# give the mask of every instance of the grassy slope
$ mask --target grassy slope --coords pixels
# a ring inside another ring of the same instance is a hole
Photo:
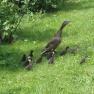
[[[12,45],[4,45],[0,46],[0,94],[94,94],[94,42],[94,0],[68,0],[71,2],[66,2],[63,8],[62,7],[60,11],[54,13],[46,14],[42,16],[40,16],[40,15],[36,17],[36,20],[28,19],[30,20],[28,23],[27,18],[21,26],[22,31],[18,32],[21,37]],[[19,63],[21,56],[24,52],[28,52],[31,48],[35,50],[34,54],[37,56],[40,51],[41,48],[45,46],[45,45],[50,39],[54,34],[56,30],[60,27],[60,24],[66,19],[70,20],[73,22],[71,24],[64,29],[63,38],[62,42],[57,51],[59,51],[68,45],[72,46],[75,45],[79,45],[80,47],[80,51],[74,56],[70,54],[68,54],[63,57],[56,56],[55,63],[54,65],[48,65],[46,60],[44,59],[42,63],[37,65],[34,64],[33,69],[32,71],[27,71],[20,67],[19,68]],[[79,61],[82,55],[85,55],[83,54],[88,54],[89,56],[86,63],[82,65],[79,64]],[[23,41],[24,39],[29,40],[27,41]],[[4,63],[8,63],[9,65],[6,64],[6,67]]]

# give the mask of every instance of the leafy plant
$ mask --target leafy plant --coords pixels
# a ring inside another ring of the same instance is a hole
[[[6,0],[3,0],[0,4],[0,40],[1,44],[4,40],[7,40],[8,43],[10,34],[13,34],[17,27],[17,25],[19,21],[19,10],[17,6],[13,3]]]
[[[42,10],[43,11],[49,11],[53,9],[56,9],[57,7],[57,5],[59,1],[57,3],[57,0],[30,0],[28,6],[29,10],[30,10],[34,12]]]

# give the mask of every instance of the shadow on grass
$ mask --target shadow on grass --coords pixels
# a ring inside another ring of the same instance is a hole
[[[22,88],[20,87],[17,87],[8,89],[7,90],[2,92],[2,94],[11,94],[18,93],[19,94],[21,92]]]
[[[21,49],[17,48],[12,48],[8,46],[10,45],[5,46],[7,45],[2,45],[0,48],[0,71],[10,71],[15,72],[19,70],[19,69],[23,69],[21,62],[21,59],[24,53],[27,54],[29,54],[29,52],[31,49],[28,49],[28,53],[27,51],[22,51]],[[40,52],[41,49],[37,47],[37,48],[32,49],[35,51],[34,52],[34,57],[33,61],[34,59],[33,64],[35,64],[35,62],[36,58],[37,60],[37,56],[39,56]]]
[[[54,13],[60,11],[61,10],[66,11],[79,10],[85,9],[94,8],[94,0],[62,0],[58,3],[57,7],[58,6],[56,9],[47,11],[48,15],[50,13]]]
[[[18,49],[11,48],[11,49],[8,47],[3,47],[1,48],[0,46],[0,70],[10,70],[14,71],[18,69],[18,68],[22,66],[20,64],[21,54],[24,52],[22,52]]]
[[[11,87],[5,89],[5,92],[4,90],[0,93],[3,94],[31,94],[31,93],[32,91],[32,86],[31,88],[21,85],[16,86],[11,88]],[[34,93],[32,93],[32,94],[36,94]],[[13,86],[14,86],[14,85],[13,84]],[[34,89],[35,91],[35,88]]]
[[[93,8],[94,8],[94,0],[72,0],[74,1],[70,0],[68,0],[64,1],[64,2],[60,4],[59,9],[65,11],[78,10],[86,9]]]

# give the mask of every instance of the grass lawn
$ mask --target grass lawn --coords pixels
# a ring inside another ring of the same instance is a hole
[[[60,10],[55,12],[41,15],[39,14],[35,15],[35,21],[34,19],[27,16],[25,16],[22,23],[20,27],[22,29],[17,32],[19,36],[16,42],[15,42],[11,45],[5,45],[7,44],[0,45],[0,94],[94,94],[94,0],[64,0],[67,1],[63,4],[61,4]],[[40,51],[47,43],[52,37],[58,29],[64,20],[68,20],[72,21],[70,25],[67,26],[64,30],[62,38],[62,42],[58,48],[57,51],[58,52],[56,56],[55,57],[55,64],[50,65],[48,64],[46,59],[43,59],[43,62],[39,64],[35,64],[33,65],[33,69],[29,71],[25,70],[24,68],[20,66],[20,60],[23,53],[28,53],[32,48],[35,52],[34,53],[35,58],[40,55]],[[62,57],[59,56],[59,52],[67,46],[73,46],[77,45],[81,48],[80,49],[76,55],[68,54]],[[88,57],[86,63],[82,64],[83,65],[79,64],[81,57],[87,53]]]

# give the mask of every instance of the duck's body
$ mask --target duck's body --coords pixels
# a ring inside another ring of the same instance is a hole
[[[40,61],[40,62],[37,63],[40,63],[42,59],[42,57],[46,54],[50,52],[55,52],[55,50],[59,45],[61,42],[62,36],[62,32],[64,28],[70,21],[64,21],[60,28],[52,39],[52,40],[48,42],[48,43],[43,49],[40,56],[37,60],[37,61],[35,62]]]
[[[62,37],[62,33],[64,28],[70,21],[64,21],[60,28],[52,39],[44,48],[42,52],[43,54],[50,51],[55,51],[55,50],[59,45],[61,42]]]

